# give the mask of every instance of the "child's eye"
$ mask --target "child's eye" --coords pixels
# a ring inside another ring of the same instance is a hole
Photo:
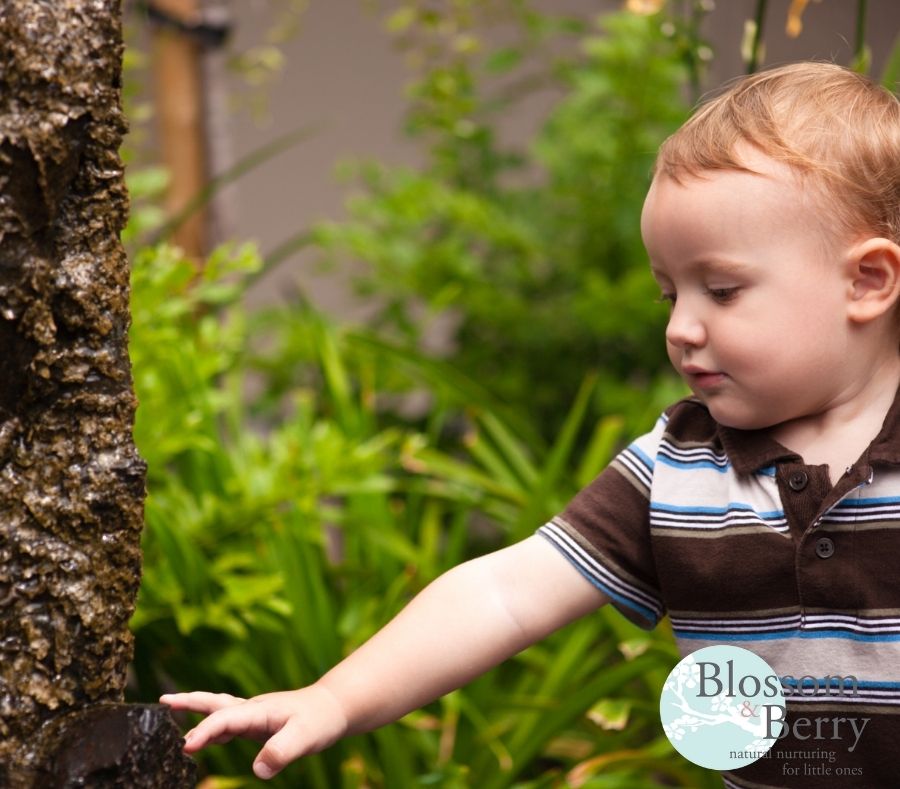
[[[730,287],[726,288],[707,288],[706,292],[715,302],[722,304],[728,303],[734,300],[738,293],[739,289],[738,287]]]

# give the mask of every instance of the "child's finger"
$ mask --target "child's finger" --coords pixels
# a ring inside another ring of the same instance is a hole
[[[217,744],[227,742],[235,737],[240,736],[256,739],[266,739],[277,725],[267,705],[239,700],[236,704],[221,708],[213,712],[185,735],[185,751],[191,753],[197,751],[209,744]]]
[[[176,710],[186,710],[206,714],[228,707],[244,703],[244,699],[223,693],[213,693],[196,691],[187,693],[165,694],[160,697],[160,702],[167,705]]]

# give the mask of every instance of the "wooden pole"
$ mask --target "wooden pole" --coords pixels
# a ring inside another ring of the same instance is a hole
[[[178,216],[207,183],[208,173],[204,111],[201,44],[184,29],[199,22],[201,10],[199,0],[155,0],[154,7],[173,20],[183,23],[182,30],[173,25],[158,24],[154,26],[151,54],[154,77],[155,101],[162,160],[169,173],[170,181],[166,199],[166,208],[170,217]],[[204,208],[199,208],[176,227],[172,239],[190,257],[200,262],[208,251],[208,214]]]

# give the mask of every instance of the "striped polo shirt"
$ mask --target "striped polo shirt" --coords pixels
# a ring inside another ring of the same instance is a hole
[[[727,787],[884,787],[900,785],[900,559],[900,399],[898,395],[877,438],[834,486],[824,466],[811,466],[761,431],[742,431],[718,425],[701,402],[691,397],[669,408],[652,431],[631,444],[557,516],[539,530],[625,616],[648,630],[668,614],[682,655],[721,643],[747,648],[764,658],[781,678],[786,691],[789,732],[766,756],[748,767],[722,774]],[[800,774],[784,778],[784,763],[801,767]]]

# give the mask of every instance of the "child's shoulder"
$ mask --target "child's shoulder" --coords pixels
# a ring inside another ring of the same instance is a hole
[[[722,425],[716,421],[704,403],[695,397],[687,397],[675,403],[665,410],[653,432],[644,437],[646,444],[642,448],[648,456],[654,453],[685,462],[689,459],[697,460],[697,467],[707,468],[711,462],[721,471],[730,471],[742,476],[766,470],[767,475],[775,462],[795,455],[779,444],[766,429],[746,430]]]
[[[661,453],[667,456],[673,453],[680,456],[684,451],[691,454],[711,452],[717,456],[724,454],[721,428],[701,401],[694,397],[686,397],[665,409],[651,430],[638,438],[630,445],[629,449],[636,451],[648,461]]]

